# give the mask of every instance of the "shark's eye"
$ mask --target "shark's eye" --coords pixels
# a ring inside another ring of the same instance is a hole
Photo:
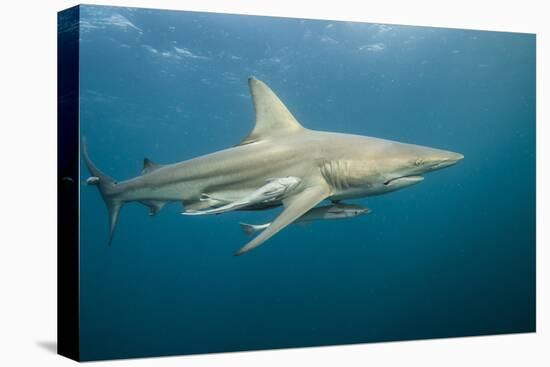
[[[415,160],[415,163],[414,161],[415,166],[421,166],[424,162],[424,160],[420,158],[419,158]]]

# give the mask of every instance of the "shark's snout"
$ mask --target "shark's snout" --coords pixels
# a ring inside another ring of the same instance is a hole
[[[448,152],[440,159],[439,159],[433,167],[433,169],[439,169],[451,166],[455,164],[464,159],[464,155],[463,155],[459,153],[452,152]]]
[[[449,156],[448,160],[453,161],[456,163],[464,159],[464,155],[459,153],[451,152],[450,153],[450,158]]]

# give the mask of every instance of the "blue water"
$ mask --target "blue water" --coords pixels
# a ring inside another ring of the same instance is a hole
[[[307,226],[290,226],[254,251],[237,258],[232,254],[249,240],[239,229],[239,221],[258,223],[273,219],[279,211],[228,213],[220,216],[182,217],[180,204],[167,205],[156,218],[147,216],[147,208],[136,203],[124,206],[112,246],[108,246],[107,210],[95,187],[81,186],[81,350],[83,360],[354,343],[535,331],[535,35],[523,34],[183,12],[85,6],[81,8],[81,108],[80,112],[81,134],[87,136],[91,157],[99,168],[120,181],[140,174],[144,156],[160,163],[173,163],[226,148],[239,142],[253,126],[254,112],[246,81],[251,74],[269,84],[306,128],[372,136],[451,150],[466,155],[460,164],[428,175],[423,183],[395,193],[354,201],[372,208],[372,214],[348,220],[317,222]],[[90,175],[82,164],[81,181]]]

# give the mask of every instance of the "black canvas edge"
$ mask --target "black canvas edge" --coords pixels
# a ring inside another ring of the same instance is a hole
[[[58,12],[57,47],[57,81],[58,85],[57,94],[57,129],[57,231],[57,353],[74,360],[80,361],[79,290],[79,28],[80,10],[78,5]]]

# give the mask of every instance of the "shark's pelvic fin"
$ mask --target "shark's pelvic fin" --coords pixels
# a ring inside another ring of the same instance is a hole
[[[144,175],[156,170],[161,167],[163,166],[158,164],[157,164],[147,158],[144,158],[143,167],[141,174]]]
[[[330,189],[326,183],[319,183],[318,185],[309,187],[297,194],[285,199],[285,209],[267,228],[251,241],[235,253],[236,256],[243,254],[259,246],[271,237],[308,211],[330,195]]]
[[[304,129],[287,108],[284,104],[266,84],[253,77],[249,77],[248,82],[256,113],[256,120],[254,128],[251,132],[239,145],[244,145],[263,140],[275,136],[279,136],[289,134],[300,131]]]

